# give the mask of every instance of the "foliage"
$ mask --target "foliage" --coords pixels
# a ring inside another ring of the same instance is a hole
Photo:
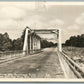
[[[0,51],[7,50],[22,50],[23,48],[24,41],[25,33],[26,28],[25,28],[22,33],[21,37],[13,40],[10,39],[8,33],[2,34],[0,34]],[[41,39],[41,48],[51,47],[52,46],[57,45],[51,42],[49,42],[46,40]]]
[[[54,46],[54,43],[53,42],[49,42],[46,40],[41,40],[41,48],[44,48]]]
[[[84,47],[84,34],[80,35],[74,36],[71,36],[69,40],[66,40],[65,45],[68,46],[80,47]]]
[[[3,33],[5,34],[0,34],[0,50],[2,51],[7,50],[11,50],[12,48],[12,41],[9,37],[8,33]]]
[[[11,49],[16,50],[22,50],[23,46],[23,43],[22,38],[17,38],[19,39],[13,40],[13,45],[12,46],[13,48]]]

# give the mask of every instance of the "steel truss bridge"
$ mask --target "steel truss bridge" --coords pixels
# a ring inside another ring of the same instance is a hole
[[[43,57],[49,57],[47,56],[51,57],[51,59],[47,61],[50,62],[54,65],[50,65],[55,67],[54,68],[58,67],[57,68],[57,70],[60,66],[61,67],[63,72],[64,78],[84,78],[84,72],[79,65],[72,60],[69,56],[67,56],[66,52],[62,49],[61,38],[61,30],[59,29],[34,29],[32,30],[28,27],[26,27],[25,34],[23,49],[22,51],[18,51],[18,54],[17,51],[8,52],[2,53],[0,53],[0,64],[5,63],[3,62],[14,61],[17,59],[24,58],[21,60],[25,59],[25,56],[27,61],[27,58],[29,61],[29,58],[32,62],[33,58],[35,59],[39,59],[37,60],[40,61],[41,59],[41,62],[42,62],[41,58],[43,59]],[[40,38],[39,34],[55,34],[57,37],[58,47],[53,50],[52,48],[49,52],[49,49],[46,49],[42,50],[44,52],[41,52],[41,37]],[[49,67],[47,66],[50,66],[46,64],[46,61],[45,64],[48,69]],[[40,66],[43,66],[40,62],[39,63]],[[59,63],[57,65],[57,62],[59,59]],[[31,67],[32,64],[33,63],[29,63]],[[31,55],[33,52],[34,56],[32,56]],[[39,51],[36,53],[35,55],[35,51]],[[37,61],[34,61],[34,63],[37,63]],[[53,59],[51,62],[50,60],[53,58]],[[56,57],[56,61],[54,61],[55,59]],[[15,71],[17,72],[17,68]],[[23,61],[27,62],[25,60]],[[55,62],[56,66],[54,64]],[[4,65],[3,68],[5,68]],[[29,57],[30,55],[30,58],[27,57]],[[19,66],[18,63],[17,65]],[[0,73],[2,72],[1,70]],[[45,58],[44,60],[46,60]],[[59,69],[58,71],[60,71]],[[41,54],[38,54],[39,53]],[[21,63],[22,65],[22,62]],[[13,64],[14,66],[14,63]],[[25,65],[26,67],[26,64]],[[4,72],[5,74],[5,71]]]

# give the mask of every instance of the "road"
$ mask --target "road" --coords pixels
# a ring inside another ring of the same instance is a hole
[[[7,62],[5,63],[0,64],[0,77],[10,77],[8,78],[12,77],[19,78],[17,77],[26,78],[64,78],[64,74],[60,65],[59,59],[56,50],[57,52],[56,48],[45,48],[47,49],[43,49],[41,53],[36,54],[28,56],[26,56],[16,60]],[[3,74],[5,75],[2,75]]]

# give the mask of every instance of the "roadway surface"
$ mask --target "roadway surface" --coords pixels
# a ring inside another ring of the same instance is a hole
[[[41,53],[36,54],[28,56],[23,57],[13,61],[11,61],[4,63],[0,64],[0,77],[10,77],[8,78],[12,77],[19,78],[17,77],[26,78],[64,78],[64,74],[60,65],[59,59],[57,54],[56,52],[56,48],[45,48],[47,49],[43,49]],[[5,75],[2,75],[3,74]]]

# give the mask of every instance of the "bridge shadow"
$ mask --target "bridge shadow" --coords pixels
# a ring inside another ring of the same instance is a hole
[[[32,50],[29,52],[29,56],[30,55],[38,54],[43,52],[41,48],[40,50]]]

